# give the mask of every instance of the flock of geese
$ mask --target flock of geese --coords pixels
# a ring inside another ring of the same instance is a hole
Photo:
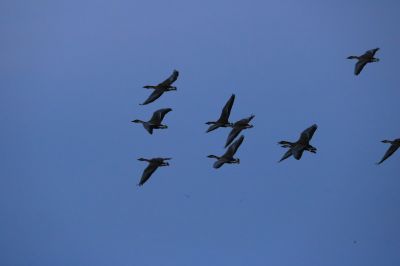
[[[232,123],[228,120],[235,100],[235,94],[232,94],[223,108],[218,121],[205,122],[209,127],[206,132],[208,133],[221,127],[228,127],[232,128],[228,136],[225,145],[226,151],[222,156],[210,155],[207,158],[213,158],[217,160],[213,165],[214,168],[219,168],[226,163],[229,164],[240,164],[240,158],[233,158],[244,139],[243,134],[235,141],[234,141],[243,130],[254,127],[250,123],[255,116],[255,114]],[[317,124],[313,124],[302,132],[299,138],[296,142],[283,141],[277,142],[284,148],[289,148],[279,162],[280,162],[292,156],[297,160],[300,160],[304,151],[308,151],[312,153],[316,153],[317,149],[309,144],[317,128]],[[153,91],[150,95],[141,105],[146,105],[155,101],[165,92],[172,91],[176,91],[177,87],[171,85],[177,80],[179,74],[178,70],[174,70],[170,77],[157,85],[147,85],[142,88],[153,89]],[[131,122],[142,124],[145,129],[149,134],[153,134],[153,129],[165,129],[169,126],[161,124],[165,115],[173,110],[170,108],[163,108],[154,112],[150,120],[144,121],[136,119]],[[143,158],[137,160],[149,162],[144,171],[138,185],[141,186],[148,180],[158,167],[169,166],[168,160],[173,158],[158,157],[149,159]],[[355,75],[359,75],[365,66],[369,63],[376,62],[380,60],[374,57],[379,48],[375,48],[367,51],[361,56],[350,56],[346,59],[357,59],[354,72]],[[393,140],[385,140],[381,141],[391,145],[383,157],[377,164],[380,164],[392,155],[400,146],[400,138]]]

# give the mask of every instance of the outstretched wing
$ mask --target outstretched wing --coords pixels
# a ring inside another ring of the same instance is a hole
[[[174,70],[172,74],[167,79],[162,82],[163,83],[158,84],[158,86],[169,86],[174,82],[176,81],[179,75],[179,72],[176,70]]]
[[[226,161],[222,158],[220,159],[219,159],[213,164],[213,168],[217,169],[219,168],[224,164],[225,164]]]
[[[366,51],[364,55],[362,56],[368,56],[372,58],[372,56],[373,58],[375,54],[379,49],[380,48],[377,48],[373,49]]]
[[[140,181],[138,185],[141,186],[148,180],[158,167],[158,164],[156,163],[151,162],[145,169],[143,173]]]
[[[152,117],[149,122],[153,124],[160,124],[165,116],[168,112],[172,111],[172,109],[170,108],[163,108],[158,110],[153,113]]]
[[[220,127],[220,125],[218,124],[213,124],[210,126],[209,127],[206,132],[207,133],[216,129]]]
[[[152,94],[147,98],[145,102],[140,105],[145,105],[150,103],[154,101],[160,97],[164,92],[163,90],[157,89],[155,90],[154,90]]]
[[[393,144],[392,144],[386,152],[382,159],[376,164],[380,164],[392,155],[399,147],[399,145]]]
[[[361,57],[358,61],[355,66],[354,74],[357,75],[359,75],[362,70],[369,61]]]
[[[225,145],[225,149],[229,144],[231,144],[234,139],[239,135],[242,130],[242,128],[238,127],[234,127],[229,134]]]
[[[229,118],[231,111],[235,98],[235,94],[232,94],[231,96],[223,108],[219,119],[218,121],[223,123],[227,123],[229,122]]]
[[[237,140],[232,144],[231,144],[226,152],[223,157],[229,157],[227,158],[233,157],[236,152],[242,143],[244,139],[244,137],[242,134],[238,140]]]
[[[292,149],[289,149],[283,156],[279,161],[280,162],[286,159],[292,155]]]
[[[313,124],[313,125],[306,129],[302,132],[300,138],[298,142],[304,144],[308,143],[310,141],[318,127],[316,124]]]

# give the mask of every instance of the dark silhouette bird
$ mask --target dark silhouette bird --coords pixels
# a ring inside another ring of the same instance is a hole
[[[141,158],[137,159],[140,161],[145,161],[149,163],[147,167],[145,169],[138,185],[141,186],[148,180],[158,167],[165,166],[169,166],[169,163],[164,161],[173,159],[171,158],[158,158],[160,157],[156,158],[149,159]]]
[[[379,60],[379,58],[375,58],[374,56],[375,54],[379,49],[380,48],[376,48],[366,51],[363,55],[359,56],[350,56],[346,58],[349,59],[357,59],[358,61],[355,66],[354,74],[357,75],[359,75],[362,70],[367,63],[376,62],[380,61]]]
[[[238,164],[240,163],[240,159],[238,158],[233,158],[234,155],[243,141],[244,140],[244,136],[242,134],[239,139],[237,139],[234,143],[230,145],[226,152],[220,157],[214,155],[210,155],[206,156],[209,158],[214,158],[218,160],[213,164],[213,167],[217,169],[221,167],[223,164],[227,163],[231,164],[235,163]]]
[[[284,155],[279,162],[283,161],[284,160],[293,155],[294,158],[298,160],[302,157],[303,152],[306,150],[312,153],[316,153],[317,149],[309,144],[310,141],[317,128],[317,124],[313,125],[302,132],[298,141],[296,142],[283,141],[277,142],[284,148],[289,148],[289,149]]]
[[[147,85],[142,88],[150,89],[154,89],[153,93],[146,99],[147,100],[140,105],[145,105],[150,103],[154,101],[160,97],[164,92],[168,91],[177,90],[177,87],[171,86],[177,79],[179,75],[179,72],[175,69],[169,78],[155,86],[151,85]]]
[[[225,146],[225,148],[239,135],[242,130],[253,127],[254,126],[248,123],[255,117],[255,115],[251,115],[250,117],[242,119],[236,122],[232,125],[232,129],[228,136]]]
[[[169,127],[167,125],[163,125],[161,124],[166,114],[173,110],[170,108],[162,108],[164,109],[160,109],[154,112],[150,120],[146,122],[138,119],[132,121],[130,122],[138,123],[142,123],[143,127],[151,134],[153,133],[153,129],[165,129]]]
[[[216,129],[220,127],[232,127],[233,125],[234,124],[229,122],[229,118],[233,104],[235,99],[235,95],[233,93],[226,103],[222,110],[221,114],[218,120],[214,122],[213,121],[205,123],[210,126],[206,131],[207,133]]]
[[[383,140],[382,143],[386,143],[391,144],[391,145],[384,155],[382,159],[377,163],[378,165],[380,164],[392,155],[400,146],[400,138],[398,138],[393,141],[387,140]]]

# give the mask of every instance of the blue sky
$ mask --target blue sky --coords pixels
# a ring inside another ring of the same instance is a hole
[[[395,154],[380,166],[375,165],[388,147],[380,140],[399,138],[398,107],[400,77],[396,63],[400,60],[399,7],[398,1],[135,1],[0,1],[0,118],[1,122],[0,235],[0,265],[121,265],[178,266],[195,265],[356,266],[395,266],[400,264],[400,199],[399,154]],[[241,161],[241,165],[226,165],[217,170],[212,168],[213,160],[206,158],[208,154],[221,154],[229,129],[223,129],[207,134],[205,122],[216,119],[232,92],[237,95],[230,119],[237,120],[255,113],[254,128],[244,131],[245,139],[237,154]],[[281,163],[277,163],[285,151],[275,143],[280,140],[296,140],[301,131],[314,123],[319,125],[311,144],[319,149],[317,154],[305,153],[299,162],[291,158]],[[174,68],[180,71],[176,92],[168,92],[155,102],[146,106],[138,106],[149,95],[142,85],[161,82]],[[169,130],[158,130],[151,136],[139,125],[129,122],[135,118],[148,119],[155,109],[168,107],[174,110],[164,118]],[[159,169],[143,187],[136,187],[145,165],[138,157],[173,156],[170,167]],[[376,47],[382,48],[377,54],[381,62],[367,65],[359,77],[353,76],[354,62],[345,58]]]

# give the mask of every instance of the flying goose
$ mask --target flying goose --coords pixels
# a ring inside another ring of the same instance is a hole
[[[284,155],[279,162],[280,162],[286,159],[292,155],[295,159],[299,160],[302,156],[303,152],[306,150],[313,153],[316,153],[317,149],[309,144],[310,141],[317,128],[317,124],[313,125],[302,132],[298,141],[296,142],[283,141],[277,142],[284,148],[289,148],[289,149]]]
[[[395,139],[394,141],[387,140],[383,140],[382,143],[386,143],[391,144],[391,145],[384,155],[382,159],[377,163],[378,165],[380,164],[392,155],[400,146],[400,137],[399,139]]]
[[[153,129],[165,129],[169,127],[166,125],[162,125],[161,123],[165,115],[173,109],[169,108],[162,108],[164,109],[160,109],[154,112],[150,120],[146,122],[138,119],[132,121],[130,122],[138,123],[142,123],[143,127],[151,134],[153,133]]]
[[[350,56],[346,58],[349,59],[357,59],[358,61],[355,66],[354,74],[357,75],[359,75],[362,70],[367,63],[376,62],[380,61],[379,60],[379,58],[374,58],[375,53],[380,49],[378,48],[377,48],[366,51],[363,55],[359,56]]]
[[[221,114],[218,120],[214,122],[215,121],[207,122],[206,124],[211,126],[207,129],[206,133],[207,133],[216,129],[220,127],[230,127],[234,124],[229,122],[229,118],[231,111],[235,98],[235,94],[232,94],[228,101],[226,103],[222,110]]]
[[[231,164],[235,163],[239,164],[240,163],[240,159],[238,158],[233,158],[234,155],[243,141],[244,140],[244,136],[242,134],[239,139],[237,139],[234,143],[230,145],[226,152],[220,157],[213,155],[209,155],[206,157],[210,158],[214,158],[218,160],[212,166],[216,169],[220,168],[223,164],[227,163]]]
[[[154,101],[160,97],[164,92],[168,91],[177,90],[177,87],[171,86],[177,79],[179,75],[179,72],[175,69],[169,78],[155,86],[151,85],[147,85],[142,88],[150,89],[154,89],[153,93],[146,99],[146,101],[139,105],[145,105],[150,103]]]
[[[169,166],[169,163],[164,161],[173,159],[171,158],[154,158],[150,159],[140,158],[137,160],[141,161],[145,161],[149,163],[148,165],[143,172],[142,176],[138,185],[141,186],[148,180],[158,167],[165,166]]]
[[[248,123],[256,116],[254,115],[249,116],[251,117],[245,118],[235,122],[232,126],[232,129],[228,136],[225,146],[225,148],[239,135],[242,130],[253,127],[254,126]]]

